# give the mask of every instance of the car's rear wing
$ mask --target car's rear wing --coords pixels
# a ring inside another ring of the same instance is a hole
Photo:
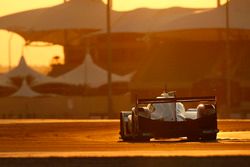
[[[169,98],[162,98],[146,99],[137,99],[136,106],[138,106],[140,104],[158,103],[166,103],[183,102],[207,102],[214,103],[216,106],[216,96],[205,96],[201,97],[185,97]]]

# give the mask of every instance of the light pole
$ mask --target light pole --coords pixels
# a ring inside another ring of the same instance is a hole
[[[221,5],[220,0],[217,0],[217,7],[220,7]]]
[[[111,34],[111,14],[112,4],[112,0],[107,0],[107,32],[107,48],[108,66],[108,77],[107,75],[108,83],[108,109],[109,117],[113,117],[114,115],[112,105],[112,77],[111,73],[112,69],[112,57]]]
[[[229,11],[229,0],[227,0],[226,3],[226,70],[227,68],[226,72],[227,94],[227,110],[229,110],[231,106],[231,68],[230,70],[231,66],[231,62],[230,47],[230,28]]]
[[[13,35],[13,34],[11,31],[10,34],[8,44],[8,55],[9,67],[8,67],[10,72],[11,69],[11,53],[12,55],[11,50],[11,43]]]

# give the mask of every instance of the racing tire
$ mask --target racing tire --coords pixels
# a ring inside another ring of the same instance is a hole
[[[187,140],[192,142],[197,141],[199,141],[200,137],[201,136],[195,135],[189,135],[188,137],[187,135]]]
[[[121,113],[120,116],[120,138],[124,140],[125,138],[126,140],[125,134],[124,121]]]
[[[124,123],[123,117],[121,113],[120,115],[120,139],[122,139],[124,141],[131,141],[132,139],[132,137],[130,136],[126,136],[124,125],[127,126],[128,126],[128,123]]]
[[[148,142],[151,140],[149,139],[151,138],[147,137],[139,136],[141,137],[136,137],[129,141],[138,142]]]
[[[200,138],[205,141],[210,141],[217,140],[217,133],[214,133],[210,134],[205,134]]]

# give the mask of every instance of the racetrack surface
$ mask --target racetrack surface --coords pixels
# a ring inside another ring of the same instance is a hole
[[[1,120],[0,127],[0,157],[125,157],[145,156],[150,157],[162,156],[160,157],[181,156],[203,157],[212,156],[250,156],[250,120],[219,120],[218,125],[220,130],[217,141],[209,142],[188,142],[185,138],[152,140],[146,143],[132,143],[124,142],[119,139],[119,120]]]

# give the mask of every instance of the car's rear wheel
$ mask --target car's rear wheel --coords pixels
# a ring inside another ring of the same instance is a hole
[[[125,124],[122,113],[120,115],[120,136],[122,140],[123,138],[123,141],[126,137],[125,133],[125,129],[124,124]]]
[[[124,141],[130,141],[132,138],[132,136],[129,136],[128,133],[128,122],[125,121],[122,112],[120,115],[120,138]]]
[[[150,141],[150,137],[138,136],[140,137],[136,137],[132,139],[134,142],[149,142]]]
[[[203,140],[209,141],[214,140],[218,139],[217,138],[217,133],[213,133],[211,134],[205,134],[200,138]]]
[[[198,141],[200,138],[200,136],[196,135],[188,135],[187,137],[188,141]]]

